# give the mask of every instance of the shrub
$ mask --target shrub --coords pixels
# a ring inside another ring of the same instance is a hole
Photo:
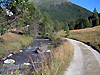
[[[53,39],[52,37],[52,42],[51,42],[54,47],[56,47],[62,44],[62,39],[59,37],[54,37]]]
[[[0,42],[4,42],[4,39],[2,38],[0,38]]]

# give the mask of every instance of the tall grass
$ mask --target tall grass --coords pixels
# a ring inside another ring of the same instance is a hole
[[[65,68],[67,68],[69,64],[70,60],[71,56],[72,58],[73,52],[73,48],[71,44],[67,41],[64,40],[64,44],[56,48],[52,49],[51,56],[49,59],[46,59],[48,60],[43,63],[41,68],[34,69],[36,70],[32,72],[31,75],[63,75]]]

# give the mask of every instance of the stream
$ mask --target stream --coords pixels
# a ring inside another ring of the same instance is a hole
[[[7,72],[11,73],[9,72],[14,71],[17,69],[21,71],[21,72],[25,72],[24,71],[26,67],[28,68],[32,68],[30,69],[34,68],[33,65],[32,63],[40,65],[43,61],[45,61],[47,57],[50,57],[50,52],[48,52],[40,53],[40,54],[36,52],[37,48],[38,48],[43,44],[50,45],[50,40],[48,39],[34,39],[34,41],[24,50],[20,50],[20,52],[19,53],[13,54],[8,55],[8,57],[3,58],[3,62],[1,63],[0,64],[0,74],[6,74]],[[14,61],[14,63],[13,64],[9,64],[5,63],[4,64],[5,60],[9,60],[10,59]],[[37,67],[35,64],[34,66]]]

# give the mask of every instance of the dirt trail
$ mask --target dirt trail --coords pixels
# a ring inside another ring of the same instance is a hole
[[[67,37],[67,41],[68,40],[73,44],[74,48],[74,55],[72,60],[71,61],[69,68],[68,68],[66,72],[65,70],[65,75],[100,75],[100,54],[89,46],[88,46],[85,44],[81,42],[75,40],[69,39]]]

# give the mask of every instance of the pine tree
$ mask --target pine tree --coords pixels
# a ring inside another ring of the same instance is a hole
[[[80,26],[81,29],[85,28],[84,27],[83,23],[81,23]]]
[[[66,28],[66,37],[70,36],[69,35],[69,27],[67,23]]]
[[[70,30],[73,30],[75,27],[75,22],[73,21],[71,21],[69,27]]]
[[[90,27],[94,26],[92,24],[92,19],[90,19]]]
[[[56,19],[54,26],[54,31],[58,31],[62,29],[60,28],[62,28],[61,23],[59,23]]]
[[[66,27],[64,23],[63,22],[59,23],[61,24],[60,29],[61,30],[65,30],[65,26]]]
[[[54,29],[53,24],[53,23],[50,18],[48,14],[46,13],[45,12],[42,22],[41,30],[41,34],[43,37],[47,37],[50,38]]]
[[[99,25],[99,17],[97,16],[95,20],[95,22],[96,24],[95,23],[96,26]]]
[[[93,15],[94,19],[95,18],[98,16],[98,12],[97,12],[96,8],[94,8]]]
[[[90,27],[90,23],[88,19],[88,17],[85,22],[85,26],[88,27]]]
[[[98,15],[100,19],[100,12]]]

